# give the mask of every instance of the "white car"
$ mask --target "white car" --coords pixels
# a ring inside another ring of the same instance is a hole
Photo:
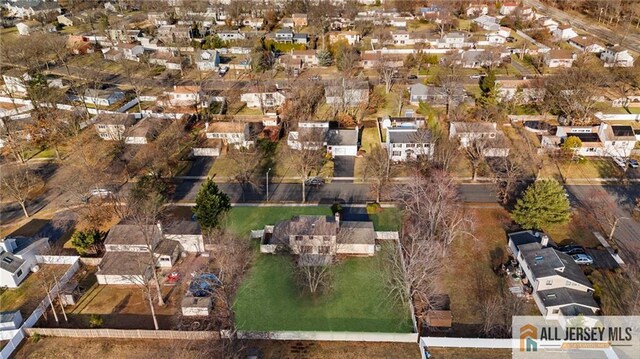
[[[626,169],[626,164],[624,160],[622,158],[618,157],[612,157],[613,161],[619,166],[624,169],[625,167]]]
[[[592,257],[586,254],[576,254],[572,256],[572,257],[576,264],[589,265],[593,264],[593,260]]]
[[[91,190],[90,195],[90,196],[94,197],[105,198],[110,196],[114,193],[112,191],[104,188],[99,188]]]

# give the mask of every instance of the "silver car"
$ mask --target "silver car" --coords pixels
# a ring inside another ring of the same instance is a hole
[[[576,254],[572,256],[573,260],[578,264],[585,265],[589,265],[593,264],[593,260],[592,257],[586,254]]]

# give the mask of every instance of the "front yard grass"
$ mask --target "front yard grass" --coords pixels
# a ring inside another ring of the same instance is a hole
[[[378,332],[412,332],[412,326],[408,306],[391,300],[385,285],[383,266],[383,260],[380,254],[369,258],[351,258],[341,261],[332,268],[332,285],[330,292],[315,298],[302,297],[294,281],[293,263],[291,257],[284,255],[270,255],[262,254],[258,258],[247,278],[238,292],[235,303],[237,327],[241,330],[273,331],[284,330],[335,331]]]
[[[576,179],[611,178],[619,178],[623,174],[621,170],[611,159],[605,158],[589,158],[579,161],[546,161],[541,173],[545,177],[550,177],[558,179]]]
[[[559,245],[577,244],[587,247],[596,247],[601,244],[593,234],[593,228],[585,214],[579,211],[573,211],[571,220],[569,222],[562,224],[556,224],[543,228],[543,231],[548,234],[551,239]]]

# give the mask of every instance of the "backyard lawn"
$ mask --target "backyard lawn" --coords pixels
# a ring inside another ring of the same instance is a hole
[[[408,307],[394,301],[389,298],[382,270],[383,263],[380,255],[369,258],[350,258],[340,262],[332,270],[333,281],[331,291],[316,298],[302,297],[295,283],[291,257],[284,255],[263,255],[259,256],[245,282],[239,290],[235,304],[237,327],[241,330],[274,331],[283,330],[340,331],[379,332],[412,332],[412,327]]]
[[[388,291],[385,286],[383,257],[379,255],[369,258],[350,258],[339,262],[332,270],[333,280],[330,292],[317,298],[302,297],[295,283],[291,257],[284,255],[274,255],[258,254],[257,259],[238,292],[235,305],[238,328],[242,330],[308,330],[331,331],[398,332],[410,332],[412,328],[408,307],[389,299]],[[331,215],[330,207],[315,206],[310,207],[234,207],[230,212],[227,225],[230,230],[245,236],[253,229],[261,229],[267,224],[274,224],[279,220],[290,218],[295,215]],[[379,211],[367,210],[376,230],[393,230],[398,228],[400,221],[400,211],[393,207]]]
[[[51,274],[52,272],[58,278],[64,274],[70,266],[68,265],[59,265],[41,264],[39,272],[29,274],[26,279],[22,282],[18,288],[5,289],[1,291],[0,298],[0,312],[20,310],[24,318],[30,315],[34,309],[36,309],[40,303],[46,296],[46,290],[45,283],[53,279],[49,278],[44,279],[43,273]]]
[[[550,161],[545,161],[545,165],[541,172],[541,177],[546,178],[555,178],[559,180],[563,178],[568,179],[578,179],[607,178],[619,178],[622,174],[621,170],[612,160],[604,158],[592,158],[579,161],[562,161],[558,162]]]

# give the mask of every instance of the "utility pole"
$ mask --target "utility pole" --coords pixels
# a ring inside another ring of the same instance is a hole
[[[269,174],[271,170],[271,168],[269,168],[266,173],[266,200],[268,203],[269,199]]]

